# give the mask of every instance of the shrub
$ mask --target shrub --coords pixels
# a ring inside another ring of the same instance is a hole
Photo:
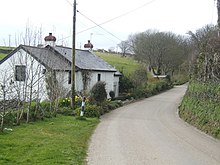
[[[67,107],[71,105],[71,101],[70,98],[62,98],[61,100],[60,98],[58,102],[59,106],[60,107]]]
[[[5,115],[4,120],[4,125],[7,126],[13,126],[16,122],[16,113],[12,111],[10,111]]]
[[[136,69],[132,75],[132,80],[133,84],[135,87],[139,87],[142,86],[142,85],[147,83],[147,78],[148,80],[147,75],[147,70],[145,68],[141,67],[137,69]]]
[[[51,118],[53,115],[53,108],[50,102],[46,101],[42,101],[40,104],[40,109],[42,112],[43,116],[47,118]]]
[[[74,114],[74,112],[72,108],[70,107],[61,107],[60,109],[59,107],[58,113],[66,116],[73,116]]]
[[[43,119],[44,115],[42,111],[40,109],[40,103],[38,102],[32,101],[34,102],[31,102],[30,110],[29,114],[30,112],[29,120],[35,121],[39,119]]]
[[[63,98],[59,99],[58,103],[59,105],[59,107],[70,107],[71,105],[71,98],[67,97],[68,98]],[[80,106],[81,100],[81,98],[80,97],[76,95],[75,98],[75,104],[76,106]]]
[[[110,91],[109,94],[111,98],[111,100],[114,100],[115,96],[115,92],[114,91]]]
[[[119,93],[127,93],[131,90],[130,89],[134,88],[134,86],[131,80],[127,77],[123,75],[123,77],[122,75],[119,79]]]
[[[107,105],[109,110],[113,110],[122,106],[124,104],[120,101],[118,100],[113,101],[107,102]]]
[[[91,97],[93,102],[94,101],[96,104],[101,105],[107,98],[107,93],[105,88],[106,84],[105,82],[100,81],[96,83],[92,88],[90,92],[91,92]]]
[[[96,105],[85,105],[84,114],[84,116],[89,118],[100,117],[101,113],[100,115],[101,109],[101,107]],[[77,108],[75,111],[76,115],[79,116],[81,111],[81,108]]]

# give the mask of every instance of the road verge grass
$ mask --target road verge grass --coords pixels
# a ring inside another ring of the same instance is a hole
[[[93,131],[98,123],[98,119],[94,119],[78,120],[70,116],[65,116],[59,115],[55,118],[46,119],[42,121],[38,121],[30,124],[23,124],[19,126],[12,128],[12,131],[5,131],[6,133],[0,135],[0,164],[42,164],[46,165],[53,164],[75,164],[79,165],[85,163],[86,154],[88,146],[88,141]]]
[[[180,117],[184,119],[187,122],[191,124],[199,129],[216,138],[220,139],[220,102],[219,104],[220,96],[220,87],[219,83],[212,83],[214,82],[206,83],[194,82],[196,81],[190,83],[188,89],[180,107]]]

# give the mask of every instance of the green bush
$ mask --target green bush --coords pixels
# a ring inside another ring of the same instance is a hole
[[[140,86],[136,88],[133,89],[132,92],[131,96],[136,99],[144,98],[144,97],[146,98],[159,93],[166,90],[171,88],[172,87],[172,83],[171,85],[170,82],[163,80],[158,81],[160,80],[156,81],[155,81],[151,83],[149,83],[144,86]]]
[[[70,98],[61,98],[61,100],[60,98],[58,102],[59,106],[60,107],[66,107],[71,106],[71,102]]]
[[[101,105],[107,98],[107,93],[105,88],[106,84],[105,82],[100,81],[96,83],[92,88],[90,92],[91,92],[91,96],[92,102],[93,100],[96,104]]]
[[[144,98],[145,96],[145,92],[146,92],[144,87],[136,87],[138,88],[134,88],[132,92],[132,97],[136,99]]]
[[[123,77],[122,75],[119,79],[119,93],[128,93],[133,87],[134,89],[134,86],[131,80],[127,77],[123,75]]]
[[[49,118],[53,117],[53,108],[50,102],[46,101],[42,101],[40,104],[40,109],[44,117]]]
[[[7,126],[11,126],[15,125],[16,121],[16,113],[12,111],[10,111],[7,113],[6,114],[4,118],[4,125]]]
[[[101,110],[101,107],[96,105],[85,105],[84,114],[85,117],[91,118],[100,117],[101,113],[100,114]],[[77,108],[75,111],[76,115],[79,116],[80,116],[81,108]]]
[[[68,98],[62,98],[58,100],[58,103],[59,107],[71,107],[71,98],[67,97]],[[80,106],[82,101],[81,99],[82,98],[76,95],[75,98],[75,103],[76,107],[79,107]]]
[[[113,110],[118,108],[124,105],[123,104],[121,101],[117,100],[113,101],[107,102],[107,105],[109,110]]]
[[[114,91],[110,91],[109,94],[109,95],[111,98],[111,100],[114,100],[115,96],[115,92]]]
[[[75,115],[73,109],[70,107],[60,107],[58,111],[58,113],[66,116],[71,116]]]
[[[37,121],[35,120],[43,119],[44,115],[40,108],[40,103],[38,102],[32,101],[34,102],[31,102],[30,110],[29,114],[30,113],[29,119],[32,121]]]

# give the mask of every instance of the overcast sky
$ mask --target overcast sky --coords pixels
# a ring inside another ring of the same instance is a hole
[[[77,0],[77,10],[81,11],[77,14],[76,31],[77,35],[76,39],[77,49],[82,46],[90,39],[94,46],[94,48],[107,48],[114,47],[123,40],[126,40],[129,35],[145,31],[149,29],[156,29],[160,31],[170,31],[178,34],[185,35],[188,30],[194,31],[208,24],[216,24],[217,20],[217,15],[216,2],[213,0],[107,0]],[[10,45],[15,47],[15,38],[16,38],[25,32],[25,28],[28,23],[32,30],[38,29],[42,29],[43,39],[51,31],[57,38],[57,44],[63,44],[66,46],[71,46],[72,42],[71,36],[72,34],[72,20],[73,10],[72,6],[73,0],[0,0],[1,7],[0,14],[0,45],[7,46],[9,45],[9,38],[10,40]],[[98,27],[98,26],[89,30],[85,29],[96,26],[93,22],[100,24],[117,17],[119,18],[113,20]]]

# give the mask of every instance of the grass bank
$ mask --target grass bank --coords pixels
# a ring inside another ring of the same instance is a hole
[[[54,118],[47,119],[29,124],[23,124],[20,126],[13,128],[13,131],[8,131],[4,134],[0,134],[0,164],[42,164],[46,165],[57,164],[72,164],[76,165],[85,164],[85,160],[86,156],[88,141],[93,131],[98,123],[98,119],[88,119],[84,121],[78,120],[70,116],[64,116],[58,115],[58,117]]]
[[[218,83],[207,83],[191,82],[189,85],[188,89],[180,107],[180,117],[184,119],[187,122],[193,125],[199,129],[216,138],[220,139],[220,101],[219,103],[220,97],[220,84]]]
[[[123,73],[127,76],[131,75],[132,73],[140,67],[141,67],[141,64],[136,61],[131,57],[123,57],[120,55],[116,54],[112,54],[96,52],[94,53],[97,55],[116,68],[117,70],[122,71],[123,71]]]
[[[0,46],[0,60],[1,60],[10,52],[15,48],[12,47]]]
[[[1,60],[8,54],[1,53],[0,54],[0,60]]]

